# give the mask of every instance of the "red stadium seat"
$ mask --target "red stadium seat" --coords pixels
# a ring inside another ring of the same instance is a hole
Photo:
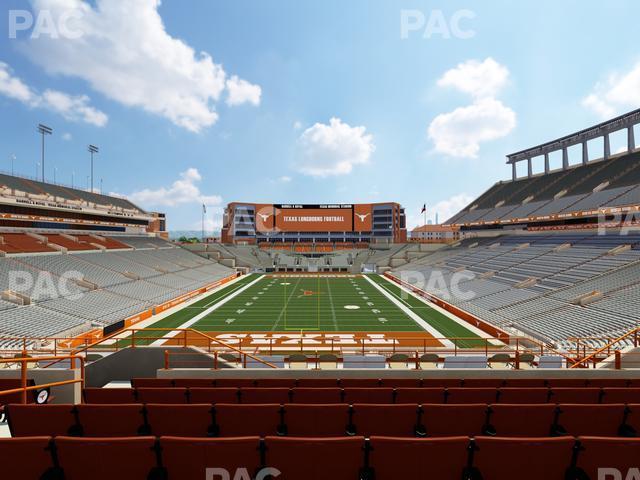
[[[131,384],[133,388],[167,388],[174,387],[174,380],[166,378],[131,378]]]
[[[640,388],[630,387],[627,388],[624,387],[620,388],[603,388],[602,403],[629,403],[640,404]]]
[[[558,433],[561,435],[565,434],[575,436],[618,436],[621,427],[625,421],[625,405],[621,404],[611,404],[605,405],[559,404]]]
[[[431,388],[429,387],[436,388],[453,388],[462,386],[462,380],[460,379],[443,378],[441,379],[429,378],[431,379],[422,379],[422,387]]]
[[[262,388],[244,387],[240,389],[240,403],[247,404],[282,404],[290,402],[290,388]]]
[[[283,388],[292,388],[297,386],[297,382],[296,379],[278,378],[274,378],[264,379],[260,378],[255,380],[255,387]]]
[[[547,385],[553,388],[582,388],[588,385],[588,379],[567,378],[549,379],[547,381]]]
[[[174,404],[187,403],[188,400],[186,388],[137,388],[136,393],[138,401],[142,403],[155,403]]]
[[[439,404],[444,403],[445,397],[445,388],[439,388],[431,387],[429,388],[398,388],[396,391],[396,403],[401,404],[406,404],[410,403],[419,404]]]
[[[352,408],[352,423],[355,429],[349,433],[368,437],[373,435],[382,436],[405,437],[415,437],[419,418],[418,417],[419,408],[416,404],[402,405],[397,404],[393,405],[355,404]],[[419,430],[423,430],[422,425]]]
[[[173,386],[178,387],[183,387],[192,388],[199,387],[201,388],[214,387],[216,382],[212,379],[202,378],[187,378],[185,379],[174,379]]]
[[[207,403],[212,404],[223,403],[227,404],[232,403],[238,403],[239,399],[239,390],[236,388],[228,388],[224,387],[206,388],[195,387],[189,389],[189,401],[193,404],[200,404]]]
[[[486,422],[488,407],[484,404],[470,404],[466,405],[423,405],[422,424],[425,428],[427,437],[458,436],[473,436],[482,434],[483,428]]]
[[[94,388],[88,387],[83,390],[83,394],[85,403],[106,404],[123,404],[136,403],[137,401],[134,388]]]
[[[296,388],[292,389],[292,401],[295,403],[323,404],[332,404],[343,403],[343,390],[340,388],[322,387],[324,388]]]
[[[58,459],[66,480],[86,480],[88,475],[92,480],[132,480],[147,479],[152,471],[157,468],[157,458],[155,446],[156,441],[155,437],[119,438],[112,438],[106,439],[92,438],[58,437],[55,441]]]
[[[261,465],[260,456],[260,438],[255,437],[221,438],[190,438],[164,437],[160,439],[161,444],[163,465],[166,469],[169,479],[190,480],[204,480],[208,478],[252,478]],[[206,469],[219,469],[228,473],[228,477],[218,475],[211,477],[206,476]],[[243,472],[239,472],[238,469],[247,469]]]
[[[345,404],[317,405],[306,404],[289,404],[284,407],[284,419],[286,427],[287,435],[291,436],[308,437],[326,437],[346,435],[349,428],[350,430],[349,406]]]
[[[628,379],[620,379],[611,378],[607,379],[588,379],[588,387],[612,388],[613,387],[618,388],[629,387],[632,381]]]
[[[505,387],[522,388],[540,388],[547,387],[547,381],[543,379],[531,378],[530,379],[524,378],[510,378],[505,380]]]
[[[612,438],[590,437],[578,437],[581,448],[577,458],[577,467],[583,471],[591,479],[597,479],[602,478],[606,480],[621,479],[634,479],[640,477],[639,465],[640,451],[640,438]],[[607,468],[607,471],[600,470],[600,475],[598,470]]]
[[[635,436],[640,436],[640,403],[636,404],[627,404],[628,411],[627,414],[626,423],[631,429],[635,431]],[[628,436],[633,436],[632,434]]]
[[[78,415],[79,421],[82,426],[84,436],[93,437],[122,437],[144,435],[149,435],[149,429],[145,422],[143,405],[137,404],[132,404],[112,405],[86,404],[78,406]]]
[[[381,386],[385,387],[398,388],[418,388],[422,387],[422,383],[421,379],[407,378],[399,378],[401,379],[393,378],[386,378],[381,380]]]
[[[357,403],[384,404],[390,404],[394,402],[394,388],[362,388],[356,387],[358,388],[344,388],[344,402],[351,404]]]
[[[255,380],[253,379],[242,378],[238,379],[232,379],[216,379],[215,382],[216,387],[236,387],[234,388],[243,387],[255,387]]]
[[[505,385],[505,380],[500,378],[472,379],[466,379],[462,380],[462,387],[471,388],[496,388],[501,387]]]
[[[371,388],[380,387],[382,382],[380,379],[370,378],[344,378],[339,380],[339,386],[343,388]]]
[[[327,480],[355,480],[359,478],[360,471],[364,464],[364,438],[360,437],[340,438],[302,438],[268,437],[264,440],[266,444],[266,459],[269,466],[278,469],[282,474],[276,478],[280,480]]]
[[[498,398],[498,403],[515,404],[541,404],[548,403],[550,392],[548,388],[541,387],[527,388],[516,387],[516,388],[507,387],[499,389]]]
[[[490,404],[496,402],[498,389],[494,388],[447,388],[445,395],[446,403],[453,404],[466,404],[481,403]]]
[[[215,435],[215,427],[213,422],[212,405],[204,404],[179,405],[157,404],[146,404],[147,420],[150,429],[150,434],[157,436],[206,437]]]
[[[339,380],[334,378],[300,378],[297,382],[297,387],[314,388],[320,388],[322,387],[327,388],[334,387],[339,387]]]
[[[253,436],[257,435],[263,437],[270,435],[276,435],[280,433],[280,426],[282,422],[282,406],[275,404],[259,405],[261,404],[249,405],[219,404],[215,406],[215,420],[217,435],[221,437],[242,436]]]
[[[48,478],[44,475],[53,468],[52,458],[49,446],[52,438],[45,436],[35,436],[37,437],[19,438],[0,438],[0,465],[2,478],[9,480],[18,479],[41,479]]]
[[[496,404],[490,406],[489,426],[485,432],[502,437],[545,437],[550,436],[553,428],[557,406],[552,404],[535,404],[531,405],[515,404]]]
[[[383,437],[371,436],[370,441],[371,451],[369,461],[369,465],[373,470],[376,480],[417,479],[461,479],[463,470],[466,466],[469,453],[469,437],[457,437],[418,439]]]
[[[591,388],[585,387],[581,388],[569,387],[561,387],[557,388],[552,388],[549,403],[588,404],[599,404],[602,392],[601,388]]]
[[[12,436],[17,437],[40,436],[73,435],[81,435],[82,433],[77,417],[77,408],[73,405],[69,404],[49,405],[40,405],[30,404],[26,405],[18,404],[12,404],[7,406],[8,418],[9,425]]]
[[[474,441],[473,466],[485,480],[512,480],[516,478],[520,480],[565,480],[565,473],[571,464],[575,441],[572,437],[548,438],[506,438],[476,437]]]

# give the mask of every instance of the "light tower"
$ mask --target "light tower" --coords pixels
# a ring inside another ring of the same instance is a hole
[[[37,130],[41,135],[41,159],[42,177],[42,181],[45,182],[45,135],[51,135],[53,131],[51,128],[43,124],[38,124]]]
[[[91,178],[90,191],[93,192],[93,188],[94,184],[93,180],[94,178],[94,153],[99,153],[99,151],[98,147],[90,144],[88,147],[88,151],[90,152],[91,160]]]

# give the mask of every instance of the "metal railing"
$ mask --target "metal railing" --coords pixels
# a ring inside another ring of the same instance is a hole
[[[0,364],[15,363],[20,363],[20,377],[21,385],[19,388],[4,390],[0,391],[0,396],[8,395],[17,393],[21,394],[21,404],[27,404],[27,393],[31,391],[79,383],[84,389],[85,381],[85,360],[82,356],[74,355],[54,356],[32,357],[27,356],[27,352],[23,352],[22,358],[0,359]],[[80,378],[29,386],[28,383],[28,371],[30,363],[45,361],[61,361],[66,359],[70,359],[73,370],[76,358],[80,363]]]

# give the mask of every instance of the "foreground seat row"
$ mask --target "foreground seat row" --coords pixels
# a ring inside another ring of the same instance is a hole
[[[79,405],[10,405],[8,409],[10,429],[13,437],[38,436],[67,436],[110,437],[144,435],[199,437],[266,436],[270,435],[328,437],[361,435],[365,436],[430,437],[459,435],[474,436],[544,437],[553,436],[615,436],[634,437],[640,433],[640,405],[581,405],[577,404],[497,405],[472,404],[468,405],[407,405],[337,404],[326,405],[294,404],[280,405],[276,404],[250,405],[219,404],[215,406],[206,404],[178,405],[153,404],[105,405],[83,404]]]
[[[252,404],[259,403],[373,403],[377,404],[390,403],[451,403],[455,404],[468,403],[579,403],[588,404],[611,403],[640,403],[640,388],[626,387],[601,388],[597,387],[560,387],[556,388],[540,387],[525,388],[513,387],[453,387],[449,388],[437,387],[403,388],[377,387],[349,387],[345,388],[331,387],[308,388],[304,387],[287,388],[283,387],[243,387],[239,388],[221,387],[140,387],[131,389],[123,388],[85,388],[84,399],[86,403],[114,404],[121,403],[238,403]]]
[[[640,387],[640,380],[617,378],[586,379],[566,378],[555,379],[521,378],[508,379],[498,378],[479,378],[465,379],[443,378],[345,378],[341,379],[331,378],[302,378],[298,379],[282,378],[228,378],[224,379],[190,378],[177,379],[161,378],[134,378],[131,382],[133,387],[275,387],[291,388],[298,387],[376,387],[407,388],[430,387],[575,387]]]
[[[210,439],[163,437],[112,438],[28,437],[17,439],[0,439],[0,463],[3,469],[3,478],[74,480],[111,480],[115,478],[122,480],[199,480],[213,478],[252,478],[261,471],[259,478],[277,478],[281,480],[380,480],[408,478],[518,480],[582,480],[599,478],[599,469],[620,471],[623,479],[635,467],[640,457],[640,439],[616,439],[597,437],[534,439],[450,437],[435,439],[402,439],[390,437],[313,438],[249,437]]]

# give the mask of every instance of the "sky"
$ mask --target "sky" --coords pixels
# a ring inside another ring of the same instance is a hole
[[[45,179],[87,189],[90,168],[88,144],[97,145],[94,188],[127,197],[145,209],[167,212],[169,230],[200,230],[202,205],[207,205],[207,230],[219,230],[225,203],[236,201],[275,203],[317,203],[400,202],[406,209],[409,228],[424,222],[420,210],[426,203],[428,219],[444,221],[496,182],[512,176],[504,156],[640,107],[640,55],[636,34],[640,3],[633,0],[518,1],[312,0],[2,0],[0,27],[0,170],[33,177],[39,173],[40,140],[35,126],[41,122],[54,129],[46,140]],[[614,152],[626,142],[623,134],[611,138]],[[589,147],[592,160],[602,155],[597,140]],[[580,162],[580,151],[570,151],[570,163]],[[541,158],[534,160],[534,173],[543,170]],[[552,155],[552,168],[561,165],[560,156]]]

